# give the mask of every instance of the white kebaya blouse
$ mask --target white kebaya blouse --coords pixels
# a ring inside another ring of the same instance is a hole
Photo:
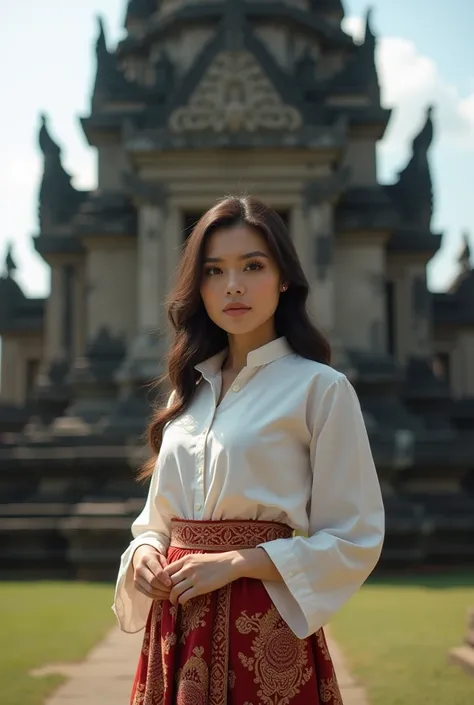
[[[278,612],[299,638],[305,638],[327,623],[368,577],[379,559],[384,533],[384,513],[380,488],[358,399],[347,377],[328,366],[304,358],[293,352],[285,338],[279,338],[249,353],[246,364],[219,405],[221,370],[226,350],[197,366],[203,378],[187,411],[165,429],[162,446],[151,482],[145,507],[132,526],[133,541],[122,556],[113,607],[122,631],[134,632],[144,628],[152,601],[134,589],[131,558],[138,545],[149,544],[166,553],[171,518],[218,520],[227,519],[254,519],[280,521],[308,535],[274,540],[261,544],[280,572],[284,582],[263,582]]]

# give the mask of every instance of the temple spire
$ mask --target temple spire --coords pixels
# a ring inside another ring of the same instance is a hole
[[[96,54],[99,61],[105,57],[109,57],[109,51],[108,53],[106,38],[104,22],[102,16],[98,15],[97,19],[99,30],[96,45]]]
[[[428,151],[432,143],[434,130],[432,118],[433,106],[428,106],[426,113],[425,123],[422,128],[412,141],[412,155],[406,167],[400,172],[398,181],[393,187],[406,225],[429,229],[433,211],[433,193],[430,169],[428,158]]]
[[[380,87],[377,73],[375,51],[376,53],[376,37],[372,27],[373,8],[369,7],[366,12],[364,42],[359,49],[360,55],[361,67],[363,72],[367,77],[368,81],[368,85],[372,99],[378,103],[380,100]]]
[[[48,119],[46,114],[42,113],[40,116],[41,124],[39,135],[39,146],[45,158],[54,158],[60,160],[61,150],[57,143],[52,138],[49,131]]]
[[[463,244],[461,252],[458,258],[458,262],[460,265],[462,273],[466,273],[472,270],[471,259],[471,250],[469,238],[469,234],[465,231],[463,234]]]
[[[110,79],[111,63],[111,57],[107,48],[107,43],[104,23],[101,16],[97,16],[98,30],[98,34],[96,42],[96,56],[97,60],[96,71],[96,75],[93,92],[92,99],[93,104],[101,100],[107,93],[107,87]]]
[[[5,266],[4,264],[6,274],[9,279],[13,278],[14,272],[16,271],[17,267],[12,254],[12,246],[10,242],[7,249],[5,260]]]
[[[413,155],[412,159],[416,159],[424,167],[427,163],[427,153],[432,143],[434,131],[432,118],[433,106],[429,105],[427,109],[425,122],[423,127],[417,136],[413,139]]]
[[[44,157],[44,165],[39,197],[39,218],[41,231],[47,230],[61,224],[65,224],[75,211],[82,197],[80,193],[71,184],[71,176],[67,173],[62,164],[60,147],[52,138],[49,131],[48,121],[46,115],[42,114],[39,135],[39,145]]]
[[[372,28],[373,7],[368,7],[366,12],[365,25],[364,45],[369,46],[375,49],[376,39],[375,35]]]
[[[100,103],[112,99],[116,96],[123,97],[124,90],[126,93],[129,85],[124,76],[118,67],[115,53],[108,50],[105,25],[101,16],[97,16],[98,32],[95,48],[97,61],[96,68],[96,74],[92,96],[92,108],[100,107]]]

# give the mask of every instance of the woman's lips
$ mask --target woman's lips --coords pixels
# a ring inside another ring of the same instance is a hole
[[[224,310],[224,313],[230,316],[235,317],[241,316],[247,313],[251,310],[249,307],[241,307],[237,308],[229,308]]]

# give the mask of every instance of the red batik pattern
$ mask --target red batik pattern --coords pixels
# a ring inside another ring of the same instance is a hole
[[[217,591],[195,598],[184,606],[173,606],[169,601],[153,603],[146,626],[143,644],[131,697],[131,705],[343,705],[323,629],[305,640],[298,639],[280,616],[260,580],[241,579]],[[205,522],[174,520],[168,560],[172,562],[191,552],[214,550],[231,550],[238,543],[243,548],[253,547],[271,538],[287,538],[293,534],[285,525],[268,522]]]

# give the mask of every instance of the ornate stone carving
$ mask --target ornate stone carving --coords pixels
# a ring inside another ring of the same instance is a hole
[[[255,59],[248,51],[226,51],[219,53],[198,85],[188,104],[175,110],[170,117],[170,129],[176,133],[205,131],[222,132],[254,132],[260,130],[277,130],[294,131],[302,125],[302,118],[297,109],[284,103],[269,79]]]

